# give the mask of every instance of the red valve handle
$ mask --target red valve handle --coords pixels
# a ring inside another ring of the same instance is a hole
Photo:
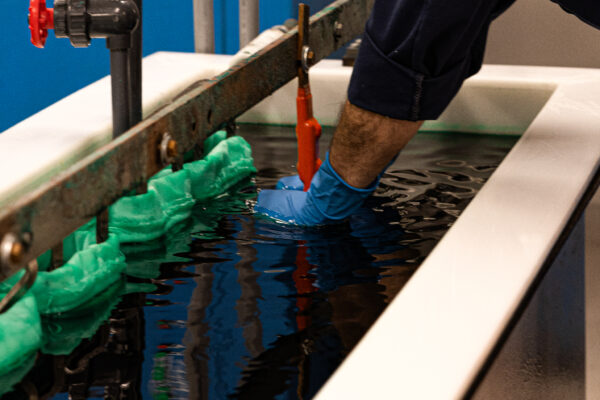
[[[48,34],[48,29],[54,29],[54,10],[51,8],[46,8],[45,0],[30,0],[29,15],[28,17],[29,21],[29,28],[31,32],[31,41],[33,45],[39,48],[43,48],[45,44]]]
[[[312,104],[312,97],[309,86],[298,88],[297,107],[297,122],[296,131],[298,146],[298,157],[297,170],[300,178],[304,185],[304,191],[308,191],[313,177],[322,164],[319,155],[318,141],[322,130],[320,125],[313,115]]]

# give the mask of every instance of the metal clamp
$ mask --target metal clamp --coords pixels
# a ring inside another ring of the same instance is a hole
[[[171,136],[167,131],[163,135],[159,148],[161,162],[165,165],[174,163],[177,159],[178,151],[177,147],[177,143]]]
[[[30,261],[25,268],[25,273],[20,279],[10,290],[4,297],[0,302],[0,314],[4,313],[4,312],[10,308],[10,306],[19,300],[33,284],[37,276],[38,270],[38,264],[36,258],[35,260]]]

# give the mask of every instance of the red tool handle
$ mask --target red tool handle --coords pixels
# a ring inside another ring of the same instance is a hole
[[[33,45],[40,48],[44,47],[48,34],[48,29],[54,29],[54,10],[51,8],[46,8],[45,0],[30,0],[29,14],[28,18],[29,22],[29,28],[31,32],[31,41]]]
[[[297,105],[297,122],[296,131],[298,146],[298,157],[297,170],[300,178],[304,185],[304,191],[308,191],[312,179],[314,175],[320,167],[322,162],[319,158],[319,154],[318,141],[322,130],[320,125],[313,115],[312,104],[312,97],[309,87],[300,87],[298,90]]]

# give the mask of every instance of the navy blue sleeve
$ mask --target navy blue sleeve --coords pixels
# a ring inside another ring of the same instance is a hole
[[[577,16],[583,21],[599,29],[600,29],[600,0],[551,0],[556,3],[557,3],[566,11]]]
[[[372,13],[368,21],[354,69],[348,92],[349,101],[358,107],[397,119],[408,120],[419,120],[436,119],[443,111],[457,92],[465,79],[478,71],[481,67],[489,26],[492,21],[512,4],[515,0],[376,0]]]

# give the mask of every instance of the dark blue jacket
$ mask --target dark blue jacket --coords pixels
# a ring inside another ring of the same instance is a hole
[[[457,92],[465,79],[477,72],[481,68],[489,24],[516,0],[376,0],[372,13],[368,21],[348,92],[349,101],[359,107],[394,118],[406,120],[422,120],[435,119],[440,115]],[[558,3],[567,11],[588,23],[600,29],[600,0],[552,0]]]

